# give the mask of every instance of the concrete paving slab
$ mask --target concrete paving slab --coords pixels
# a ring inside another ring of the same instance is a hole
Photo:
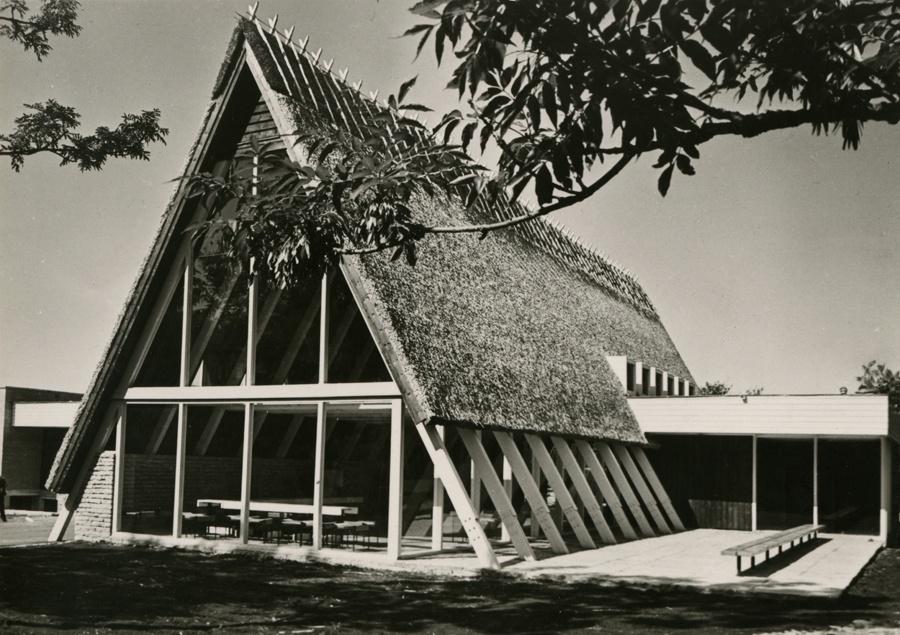
[[[563,579],[568,581],[592,579],[633,584],[662,584],[708,589],[834,597],[840,596],[882,546],[876,537],[821,534],[818,540],[788,550],[779,556],[737,575],[734,556],[721,556],[722,550],[774,532],[746,532],[708,529],[692,531],[560,556],[543,561],[515,563],[506,569],[526,577]]]
[[[722,550],[774,532],[751,532],[705,529],[699,529],[666,536],[639,540],[561,555],[552,554],[545,543],[535,542],[536,561],[522,561],[509,545],[494,545],[503,574],[528,578],[551,579],[563,582],[590,581],[602,584],[681,586],[706,590],[837,597],[847,588],[882,546],[875,537],[820,534],[819,539],[790,549],[777,556],[737,575],[734,556],[721,556]],[[450,552],[391,561],[383,550],[312,549],[290,545],[239,544],[235,542],[164,537],[131,536],[118,538],[122,542],[148,542],[161,545],[215,552],[243,552],[266,553],[276,558],[317,561],[358,567],[457,576],[477,576],[483,571],[473,552],[460,543]]]

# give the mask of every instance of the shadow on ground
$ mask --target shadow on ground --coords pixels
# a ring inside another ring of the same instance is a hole
[[[836,600],[697,592],[670,587],[628,588],[591,583],[530,582],[495,573],[474,579],[445,579],[404,573],[364,571],[326,565],[273,560],[245,555],[215,555],[140,547],[72,543],[57,545],[0,549],[0,630],[4,633],[43,633],[112,631],[146,633],[225,631],[262,633],[379,632],[410,633],[579,633],[601,629],[605,632],[675,632],[770,631],[823,628],[861,620],[870,625],[898,625],[900,614],[900,550],[884,550],[843,598]]]

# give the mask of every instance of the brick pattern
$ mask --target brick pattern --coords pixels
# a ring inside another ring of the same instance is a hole
[[[97,541],[106,539],[112,534],[112,511],[115,452],[107,451],[100,454],[78,505],[75,517],[75,540]]]

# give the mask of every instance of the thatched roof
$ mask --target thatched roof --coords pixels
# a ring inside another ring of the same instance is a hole
[[[645,293],[635,281],[596,252],[545,220],[492,234],[482,241],[470,235],[423,239],[416,267],[390,262],[386,254],[347,258],[344,271],[370,323],[379,325],[375,337],[415,419],[460,425],[551,433],[638,443],[645,440],[626,402],[622,388],[606,361],[607,355],[623,355],[688,379],[692,378]],[[289,122],[287,134],[308,125],[337,126],[353,134],[382,108],[312,60],[309,55],[251,21],[240,20],[212,96],[221,101],[225,85],[246,53],[263,73],[256,80],[268,103],[281,111],[275,121]],[[49,486],[64,489],[86,445],[118,383],[154,294],[171,263],[172,249],[186,210],[176,195],[163,218],[158,236],[142,268],[111,341],[51,474]],[[480,203],[467,211],[455,200],[422,197],[416,211],[423,222],[458,223],[507,218],[521,211],[508,203],[488,207]],[[192,156],[186,169],[199,164],[202,157]]]

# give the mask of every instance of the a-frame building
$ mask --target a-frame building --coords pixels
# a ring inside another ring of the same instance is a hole
[[[166,542],[203,539],[242,544],[264,541],[324,548],[360,542],[392,559],[442,551],[458,536],[472,548],[484,567],[498,567],[494,540],[510,541],[520,558],[532,558],[536,539],[556,553],[684,529],[643,451],[646,441],[628,405],[626,394],[692,394],[694,382],[647,296],[632,278],[555,225],[542,220],[487,237],[455,236],[423,240],[415,267],[390,262],[389,254],[346,257],[335,272],[285,291],[250,279],[245,269],[222,254],[221,235],[212,230],[196,240],[184,228],[217,213],[178,189],[165,213],[157,236],[50,476],[50,487],[68,496],[53,535],[59,538],[74,519],[78,537],[96,539],[164,536]],[[222,171],[255,137],[281,143],[292,160],[304,161],[304,148],[294,143],[297,131],[339,129],[352,135],[385,108],[348,85],[295,42],[251,16],[239,22],[185,174]],[[457,223],[509,217],[519,212],[508,204],[465,209],[458,200],[422,196],[415,211],[423,221]]]

